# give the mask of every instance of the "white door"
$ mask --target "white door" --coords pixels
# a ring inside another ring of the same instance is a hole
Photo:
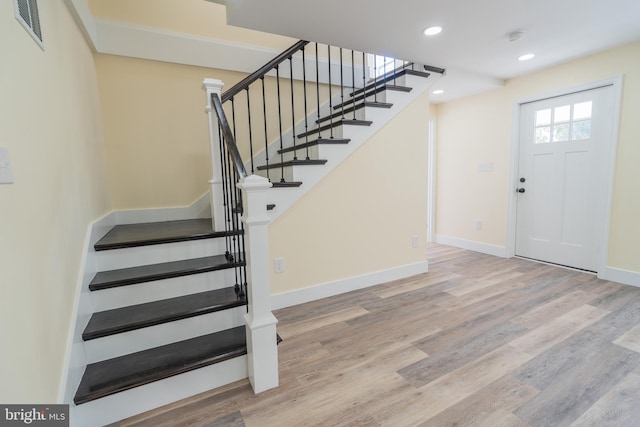
[[[611,132],[613,109],[613,90],[611,85],[599,88],[524,104],[520,107],[520,150],[517,207],[516,255],[592,271],[597,271],[600,240],[605,218],[607,160],[612,145]]]

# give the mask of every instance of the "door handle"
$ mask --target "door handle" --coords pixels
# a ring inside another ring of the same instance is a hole
[[[525,189],[523,188],[518,188],[517,191],[519,193],[525,193]]]

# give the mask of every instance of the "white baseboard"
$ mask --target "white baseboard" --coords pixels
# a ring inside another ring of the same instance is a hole
[[[633,286],[640,287],[640,272],[631,271],[627,270],[610,267],[605,267],[603,271],[598,272],[598,278],[604,280],[611,281]]]
[[[178,220],[198,218],[210,218],[211,214],[209,193],[207,191],[189,206],[141,209],[137,209],[114,211],[110,214],[115,215],[116,220],[116,224],[127,224]]]
[[[488,244],[469,240],[461,239],[436,233],[436,243],[451,246],[495,256],[506,258],[508,257],[506,247]]]
[[[352,291],[428,272],[428,261],[423,261],[416,263],[374,272],[304,288],[272,295],[271,299],[273,311],[279,309],[333,296]]]

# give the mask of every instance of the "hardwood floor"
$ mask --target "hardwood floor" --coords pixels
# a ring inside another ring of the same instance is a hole
[[[504,259],[440,245],[429,246],[429,273],[419,276],[277,311],[278,331],[284,340],[280,345],[280,387],[255,396],[246,380],[113,424],[119,426],[370,426],[640,426],[640,289],[597,279],[594,275],[518,259]]]

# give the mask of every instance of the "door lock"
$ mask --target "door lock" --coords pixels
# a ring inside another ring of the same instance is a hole
[[[525,193],[525,189],[523,188],[519,188],[515,190],[519,193]]]

